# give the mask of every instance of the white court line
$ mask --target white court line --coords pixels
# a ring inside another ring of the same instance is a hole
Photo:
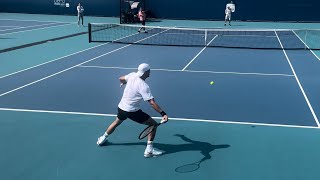
[[[22,72],[38,67],[52,62],[68,57],[82,52],[96,48],[100,46],[107,45],[105,44],[110,44],[109,41],[108,43],[104,43],[100,45],[95,46],[90,48],[88,48],[84,50],[79,51],[65,56],[54,59],[41,64],[36,65],[29,68],[28,68],[18,71],[2,76],[0,76],[0,79],[3,78],[16,74]],[[116,40],[119,40],[133,35],[129,35],[122,38]],[[132,34],[134,35],[138,34],[137,32],[136,34]]]
[[[63,26],[72,25],[74,24],[63,24],[61,25],[51,26],[49,27],[37,28],[29,30],[22,31],[18,31],[9,33],[0,34],[1,35],[5,35],[18,33],[32,31],[43,29],[52,28]]]
[[[72,69],[86,63],[94,60],[109,54],[124,48],[129,46],[132,44],[128,44],[130,45],[127,45],[112,51],[109,51],[109,52],[96,57],[88,60],[76,65],[63,70],[58,72],[45,77],[40,79],[27,84],[14,89],[1,94],[0,93],[0,97],[1,97],[8,94],[16,91],[23,88],[27,87],[36,83],[40,82],[49,78],[57,75]]]
[[[221,74],[229,74],[246,75],[252,75],[269,76],[281,76],[294,77],[294,75],[286,74],[275,74],[257,73],[251,73],[233,72],[225,72],[207,71],[203,71],[187,70],[181,71],[183,70],[164,69],[150,69],[153,71],[159,71],[176,72],[182,72],[199,73],[204,73]],[[87,68],[94,68],[111,69],[123,69],[134,70],[138,70],[135,68],[131,68],[117,67],[113,67],[95,66],[88,66],[82,65],[78,67]]]
[[[49,63],[54,62],[58,60],[63,59],[67,57],[72,56],[76,54],[78,54],[82,52],[90,50],[98,47],[101,46],[108,44],[110,43],[105,43],[103,44],[102,44],[89,48],[76,52],[75,53],[69,54],[65,56],[61,57],[45,62],[31,67],[18,71],[2,76],[0,76],[0,79],[13,75],[29,70],[35,68]]]
[[[21,27],[18,28],[16,27],[12,28],[11,28],[0,30],[0,32],[3,31],[7,31],[16,29],[20,29]],[[24,28],[23,26],[22,28]]]
[[[309,100],[299,80],[289,58],[287,55],[286,51],[284,49],[280,39],[278,36],[277,32],[275,30],[275,33],[277,37],[282,49],[287,60],[294,75],[297,82],[304,97],[313,116],[319,128],[320,126],[320,124],[316,114],[315,113],[311,104],[309,101]]]
[[[63,70],[58,72],[45,77],[40,79],[27,84],[14,89],[1,94],[0,93],[0,97],[1,97],[8,94],[24,88],[37,83],[47,79],[49,78],[57,75],[72,69],[81,65],[89,62],[104,56],[112,53],[125,48],[130,46],[134,44],[129,44],[125,46],[124,46],[108,52],[94,58],[88,60],[76,65]],[[139,42],[147,39],[162,33],[169,30],[168,28],[167,30],[160,32],[151,36],[149,36],[145,38],[135,42],[133,43],[137,43]]]
[[[292,31],[295,35],[296,36],[298,37],[300,41],[304,44],[313,55],[320,61],[320,59],[314,52],[314,51],[309,48],[309,46],[297,35],[292,29]]]
[[[183,71],[198,57],[207,47],[210,43],[211,45],[211,43],[217,36],[217,35],[207,44],[206,44],[204,48],[190,61],[182,70]]]
[[[52,23],[50,22],[59,23],[77,23],[73,21],[72,22],[60,21],[47,21],[33,20],[26,20],[12,19],[0,19],[1,22],[1,20],[14,21],[21,21],[25,22],[23,21],[32,22],[47,22]]]
[[[9,29],[1,30],[0,31],[6,31],[18,29],[22,29],[35,27],[39,27],[40,26],[41,27],[42,26],[54,24],[58,24],[56,23],[47,23],[49,24],[44,24],[29,26],[21,26],[14,28]]]
[[[276,36],[271,36],[273,35],[268,36],[262,35],[233,35],[217,34],[210,34],[209,32],[208,37],[209,35],[214,36],[212,35],[217,36],[223,36],[238,37],[265,37],[272,38],[276,38]],[[204,34],[198,34],[182,33],[166,33],[166,35],[180,35],[184,34],[182,35],[195,36],[204,36]]]
[[[2,27],[22,27],[20,26],[4,26],[0,25],[0,29]]]
[[[230,124],[250,125],[259,126],[279,127],[297,128],[312,129],[320,129],[320,127],[312,126],[305,126],[293,125],[273,124],[262,123],[244,122],[228,121],[220,120],[200,119],[181,118],[177,118],[173,117],[168,119],[171,119],[169,120],[182,121],[201,122],[215,123]],[[76,112],[62,111],[58,111],[38,110],[24,109],[4,108],[0,108],[0,111],[4,111],[23,112],[29,112],[40,113],[59,114],[64,114],[77,115],[94,116],[113,117],[114,117],[118,116],[115,114],[110,114],[90,113]],[[151,117],[157,119],[162,119],[162,117]]]
[[[204,34],[199,34],[185,33],[164,33],[167,35],[182,35],[195,36],[204,36]]]
[[[293,76],[295,75],[285,74],[275,74],[259,73],[250,73],[234,72],[223,72],[207,71],[199,71],[187,70],[183,71],[186,72],[190,72],[205,73],[209,73],[224,74],[231,74],[246,75],[253,75],[268,76],[286,76],[291,77],[289,76]]]
[[[273,36],[269,35],[271,36],[257,35],[222,35],[220,36],[224,36],[239,37],[263,37],[272,38],[276,38],[276,36]]]

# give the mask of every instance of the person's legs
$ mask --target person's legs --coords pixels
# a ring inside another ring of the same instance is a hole
[[[84,17],[85,16],[81,15],[82,26],[84,26]]]
[[[224,26],[226,26],[227,18],[228,20],[228,15],[226,13],[225,17],[225,21]]]
[[[134,121],[138,123],[150,126],[155,125],[157,125],[157,123],[154,119],[144,112],[140,110],[139,110],[135,112],[128,112],[124,111],[119,108],[118,109],[118,114],[116,119],[114,122],[110,124],[106,131],[102,136],[98,138],[97,145],[102,145],[107,141],[107,137],[114,132],[114,131],[125,119],[129,118]],[[156,128],[153,132],[148,135],[148,142],[144,154],[145,157],[149,157],[158,156],[162,154],[162,152],[157,150],[153,148],[153,141],[156,135]]]
[[[148,135],[148,139],[147,146],[144,152],[144,156],[148,158],[148,157],[152,157],[161,155],[162,153],[162,152],[153,148],[153,141],[156,135],[156,133],[157,129],[156,129]],[[143,122],[143,124],[150,126],[155,125],[158,123],[153,119],[150,117],[148,120]]]
[[[97,145],[102,145],[107,141],[107,137],[114,132],[114,130],[125,120],[121,120],[117,117],[109,126],[104,134],[98,138]]]
[[[128,113],[128,118],[138,123],[143,124],[149,126],[157,125],[157,122],[149,115],[141,110],[139,110],[135,112]],[[157,150],[153,148],[153,141],[156,135],[156,129],[148,135],[148,139],[147,146],[144,152],[144,156],[147,157],[149,157],[158,156],[162,154],[162,152]]]
[[[142,24],[144,32],[146,33],[147,32],[145,28],[145,20],[143,20]]]
[[[144,32],[148,32],[146,31],[144,25],[145,27],[145,20],[144,20],[140,22],[142,23],[142,27],[139,28],[138,32],[140,32],[142,29]]]
[[[98,145],[102,145],[107,141],[107,137],[114,132],[115,129],[126,119],[127,119],[128,112],[127,114],[127,112],[122,110],[119,108],[118,109],[118,113],[116,118],[108,127],[106,131],[103,135],[99,137],[97,143]]]
[[[155,125],[157,125],[157,123],[154,119],[150,117],[148,120],[143,122],[143,124],[150,126]],[[148,135],[148,141],[153,141],[155,137],[156,133],[156,129]]]
[[[145,32],[145,26],[144,28],[145,24],[145,21],[142,21],[142,27]]]
[[[78,20],[77,23],[79,27],[80,24],[80,15],[78,15]]]
[[[108,135],[112,134],[117,127],[124,121],[122,120],[121,120],[117,117],[115,121],[109,125],[109,126],[106,131],[106,132]]]

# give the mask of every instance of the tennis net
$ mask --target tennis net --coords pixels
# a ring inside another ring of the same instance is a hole
[[[147,33],[142,30],[139,34],[138,30],[141,26],[134,25],[114,24],[105,24],[91,23],[89,26],[89,42],[107,42],[131,44],[156,45],[173,46],[187,46],[214,47],[237,48],[264,49],[286,49],[290,50],[309,49],[317,50],[320,49],[320,30],[316,29],[311,30],[301,29],[205,29],[181,28],[169,27],[145,26]]]

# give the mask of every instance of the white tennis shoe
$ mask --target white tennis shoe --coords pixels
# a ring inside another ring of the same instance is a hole
[[[145,152],[144,153],[144,157],[148,158],[151,157],[155,157],[159,156],[163,154],[163,152],[154,148],[146,148]]]
[[[107,142],[107,137],[103,135],[102,136],[98,138],[97,145],[101,146],[102,145]]]

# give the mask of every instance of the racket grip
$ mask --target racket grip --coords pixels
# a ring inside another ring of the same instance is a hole
[[[162,120],[161,119],[160,124],[163,124],[167,122],[169,120]]]
[[[121,83],[120,83],[120,88],[125,84]]]

